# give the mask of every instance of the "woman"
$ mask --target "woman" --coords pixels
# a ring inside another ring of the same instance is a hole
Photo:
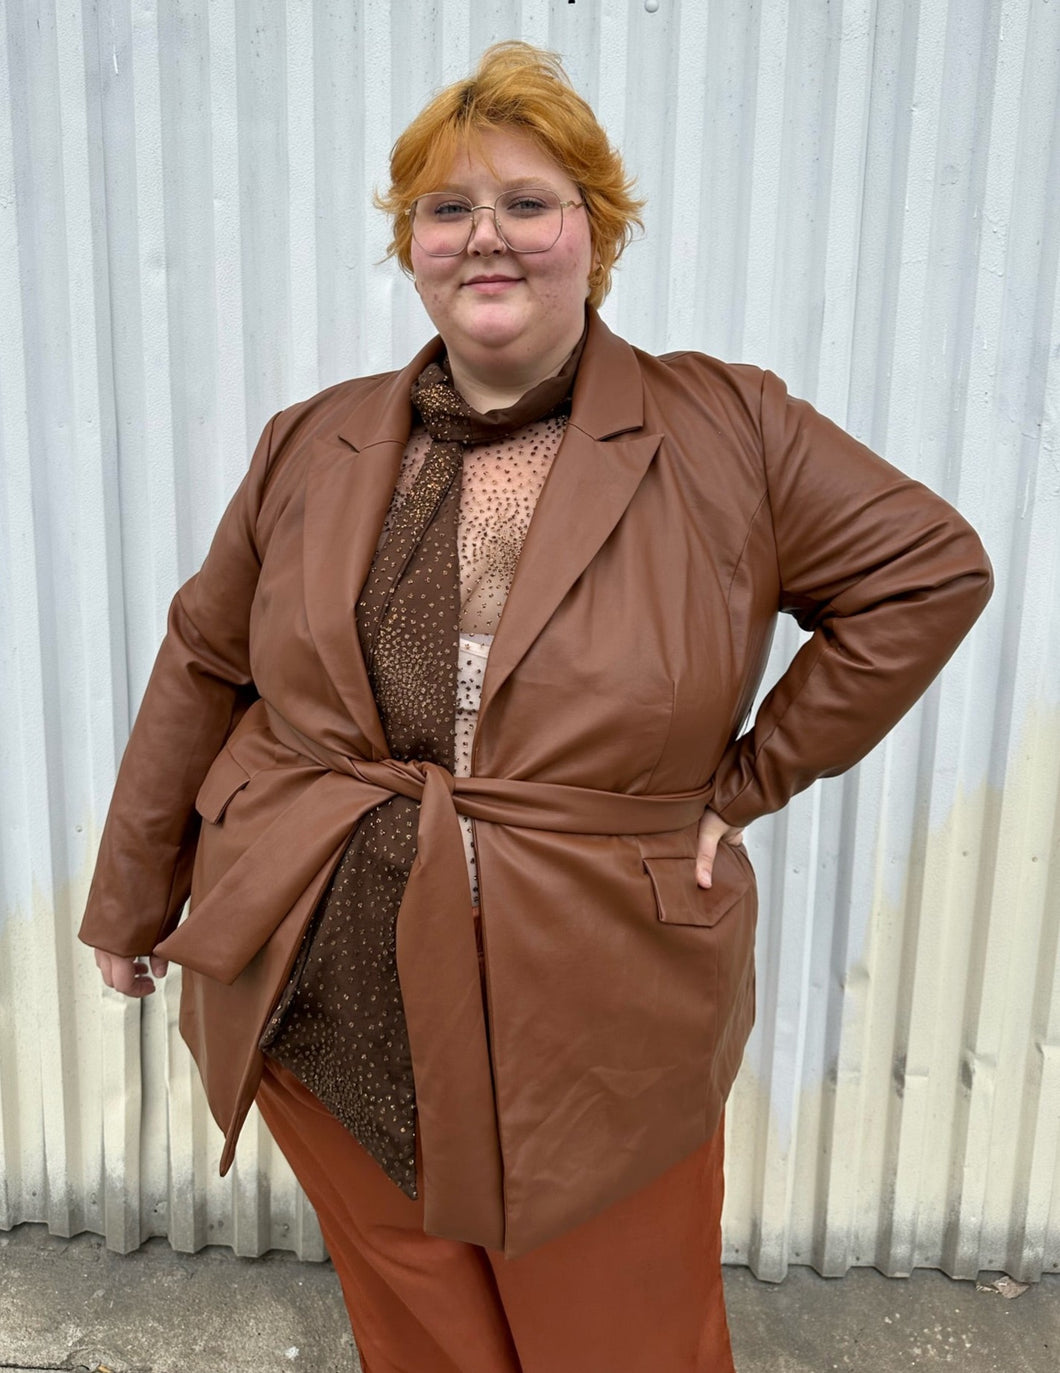
[[[603,132],[552,56],[515,42],[489,50],[474,77],[438,95],[396,143],[392,157],[393,250],[439,333],[401,372],[343,383],[273,418],[199,574],[182,589],[122,765],[82,931],[109,987],[144,996],[172,957],[184,965],[181,1024],[226,1137],[223,1170],[254,1097],[317,1209],[367,1369],[474,1373],[732,1369],[720,1280],[721,1114],[753,1016],[754,879],[739,837],[744,825],[863,756],[921,694],[987,601],[990,569],[974,532],[942,501],[877,458],[762,372],[687,353],[651,358],[611,334],[595,313],[640,207]],[[813,633],[743,734],[779,609]]]

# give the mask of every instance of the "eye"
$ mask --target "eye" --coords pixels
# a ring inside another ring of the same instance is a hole
[[[532,218],[546,213],[555,206],[555,199],[543,193],[529,190],[520,190],[508,194],[503,199],[501,207],[505,213],[521,218]]]
[[[471,214],[471,203],[464,200],[452,198],[445,198],[431,202],[425,207],[430,217],[437,219],[459,220]]]

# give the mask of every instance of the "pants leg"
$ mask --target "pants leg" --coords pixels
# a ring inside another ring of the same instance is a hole
[[[476,1246],[423,1234],[423,1202],[406,1199],[353,1138],[287,1070],[268,1060],[257,1102],[267,1124],[313,1204],[342,1285],[351,1324],[367,1373],[615,1373],[734,1373],[723,1300],[720,1221],[723,1192],[723,1132],[650,1185],[575,1230],[514,1261]]]
[[[724,1301],[721,1265],[724,1125],[720,1125],[713,1140],[651,1184],[572,1231],[511,1262],[498,1253],[487,1252],[524,1373],[714,1373],[734,1373]]]
[[[354,1138],[288,1070],[266,1058],[266,1069],[256,1100],[268,1127],[313,1204],[342,1287],[354,1335],[366,1373],[522,1373],[484,1249],[423,1234],[423,1201],[411,1201],[389,1180]]]

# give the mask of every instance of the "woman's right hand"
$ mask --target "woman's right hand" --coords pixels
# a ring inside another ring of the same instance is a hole
[[[107,986],[129,997],[142,998],[156,991],[154,979],[164,977],[168,970],[168,961],[155,955],[134,957],[123,957],[98,949],[94,949],[95,961]],[[149,959],[149,971],[145,956]]]

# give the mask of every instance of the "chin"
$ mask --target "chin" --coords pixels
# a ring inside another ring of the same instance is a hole
[[[502,348],[517,341],[526,332],[522,322],[498,315],[494,318],[479,318],[463,331],[466,346],[475,347]]]

